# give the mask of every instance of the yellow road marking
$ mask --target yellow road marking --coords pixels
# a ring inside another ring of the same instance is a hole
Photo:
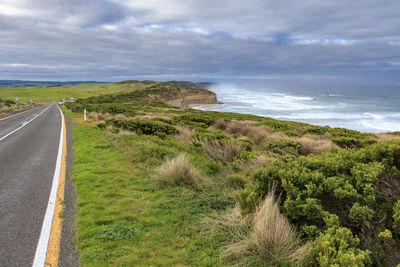
[[[57,197],[53,219],[52,226],[46,258],[45,265],[48,266],[54,267],[58,266],[58,262],[60,250],[60,246],[62,225],[62,218],[60,218],[61,213],[63,209],[64,193],[65,184],[66,168],[67,145],[66,144],[66,130],[65,119],[63,113],[61,113],[63,117],[64,130],[63,133],[63,143],[62,158],[60,172],[59,181],[59,185],[57,191]]]

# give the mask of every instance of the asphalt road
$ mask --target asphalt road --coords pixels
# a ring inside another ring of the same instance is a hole
[[[0,121],[0,266],[31,266],[33,261],[45,214],[55,169],[60,135],[61,116],[56,104],[51,104],[10,117]]]

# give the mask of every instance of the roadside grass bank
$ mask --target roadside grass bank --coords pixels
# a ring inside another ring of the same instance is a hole
[[[77,227],[76,245],[80,253],[80,263],[85,266],[161,266],[184,265],[199,266],[224,265],[224,260],[218,254],[218,249],[227,241],[227,237],[202,232],[204,216],[233,206],[233,198],[209,186],[194,186],[162,185],[152,182],[151,170],[160,164],[163,159],[172,153],[176,153],[179,148],[167,143],[158,143],[150,137],[129,135],[111,136],[98,128],[88,124],[74,123],[72,129],[74,144],[74,169],[71,175],[76,187],[77,199],[76,223]]]
[[[400,260],[400,135],[396,133],[378,135],[339,128],[323,127],[250,115],[182,109],[149,99],[143,91],[117,95],[110,95],[80,99],[68,105],[68,114],[74,114],[74,138],[77,151],[73,176],[76,181],[78,196],[77,224],[78,230],[77,244],[80,251],[82,265],[90,266],[169,265],[211,266],[396,266]],[[85,108],[88,112],[88,121],[83,123],[82,113]]]

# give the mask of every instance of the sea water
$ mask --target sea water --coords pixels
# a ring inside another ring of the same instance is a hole
[[[269,117],[281,120],[304,122],[315,125],[346,128],[366,132],[387,132],[400,131],[400,87],[372,87],[354,86],[330,88],[306,87],[298,88],[292,87],[280,88],[245,85],[228,85],[218,84],[210,89],[217,94],[218,98],[224,104],[199,107],[199,109],[206,110],[229,112],[243,113]]]

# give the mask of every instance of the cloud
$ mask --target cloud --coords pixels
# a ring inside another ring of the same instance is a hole
[[[400,83],[399,67],[400,19],[397,13],[400,5],[394,1],[385,1],[385,5],[368,0],[362,2],[341,0],[333,1],[306,0],[302,1],[272,0],[235,1],[229,0],[211,1],[111,0],[0,0],[0,34],[2,42],[0,46],[0,79],[116,80],[145,77],[156,77],[168,79],[189,77],[195,79],[245,77],[262,78],[274,77],[291,80],[305,77],[320,78],[367,82],[373,79],[383,82]]]

